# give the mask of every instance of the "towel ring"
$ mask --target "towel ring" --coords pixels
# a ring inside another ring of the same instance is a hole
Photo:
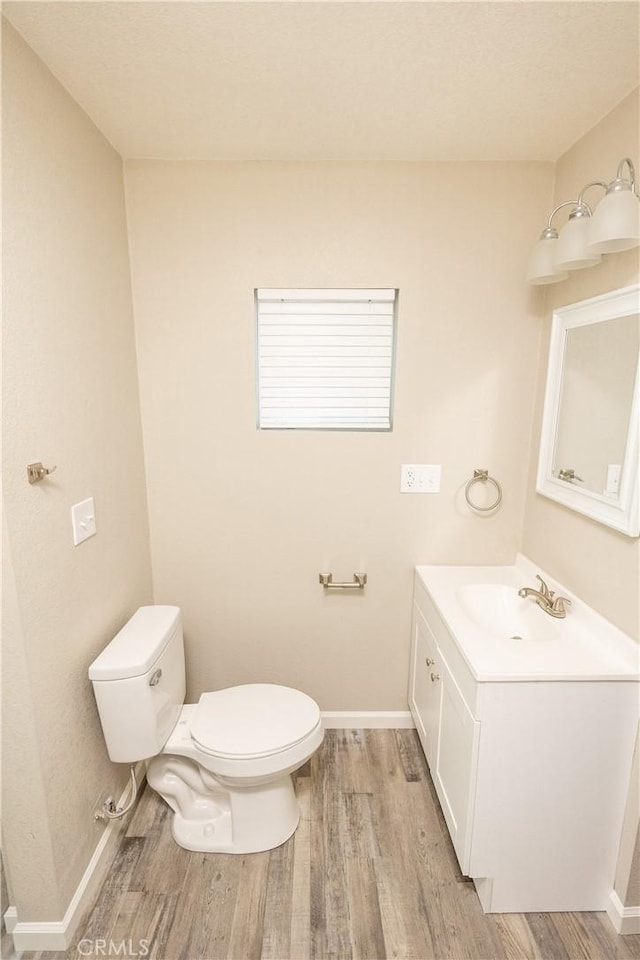
[[[502,500],[502,488],[498,481],[489,475],[487,469],[475,469],[472,477],[467,483],[465,487],[465,497],[467,502],[472,509],[479,512],[488,512],[497,508],[500,504]],[[496,500],[488,506],[479,506],[473,502],[470,495],[470,491],[474,484],[480,482],[488,482],[494,485],[496,492]]]

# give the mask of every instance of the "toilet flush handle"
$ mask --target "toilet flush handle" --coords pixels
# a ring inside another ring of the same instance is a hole
[[[159,668],[153,673],[149,681],[149,686],[156,686],[159,682],[162,675],[162,669]]]

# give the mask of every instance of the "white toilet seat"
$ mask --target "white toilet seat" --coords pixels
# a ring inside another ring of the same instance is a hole
[[[210,757],[228,761],[241,761],[268,759],[292,751],[316,730],[321,721],[319,707],[310,697],[298,690],[280,685],[263,683],[242,685],[202,694],[190,726],[191,737],[198,749]]]

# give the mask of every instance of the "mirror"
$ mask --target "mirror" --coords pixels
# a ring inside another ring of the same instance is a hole
[[[640,399],[640,284],[557,309],[553,316],[537,482],[537,492],[633,537],[639,536],[638,495],[639,456],[638,441]]]

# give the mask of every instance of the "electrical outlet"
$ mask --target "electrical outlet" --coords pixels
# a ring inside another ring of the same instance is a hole
[[[400,493],[436,493],[440,491],[441,465],[414,464],[403,464],[401,468],[401,472]]]
[[[400,492],[415,492],[417,484],[417,475],[415,465],[405,465],[403,464],[401,468],[401,479]]]

